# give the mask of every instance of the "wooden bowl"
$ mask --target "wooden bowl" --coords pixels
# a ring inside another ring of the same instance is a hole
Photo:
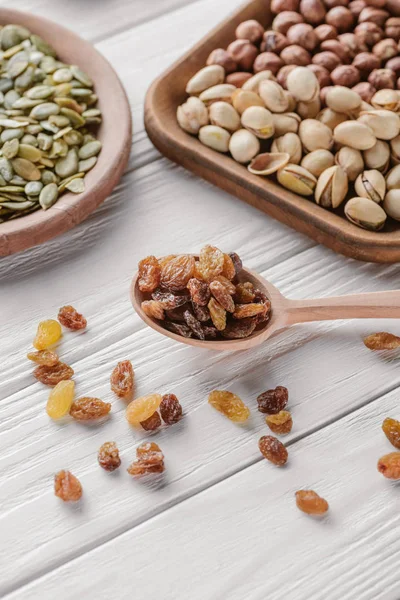
[[[207,56],[216,48],[226,48],[235,37],[235,29],[240,22],[249,19],[255,19],[261,22],[266,28],[270,26],[273,18],[269,8],[270,0],[252,0],[219,25],[152,84],[147,94],[145,104],[145,124],[148,135],[156,147],[167,157],[221,188],[270,215],[285,224],[305,234],[335,251],[360,260],[389,263],[400,261],[400,224],[389,219],[384,232],[373,232],[361,229],[348,221],[340,212],[334,213],[319,206],[313,201],[299,196],[283,188],[272,180],[252,174],[243,166],[235,162],[230,156],[219,153],[202,145],[200,141],[182,130],[176,121],[176,108],[186,99],[185,86],[190,77],[206,64]]]
[[[132,128],[130,106],[124,89],[116,73],[104,57],[89,43],[63,27],[44,18],[11,9],[0,9],[0,24],[14,23],[27,27],[30,31],[43,37],[55,50],[60,60],[70,64],[77,64],[93,79],[96,93],[99,97],[98,106],[103,116],[103,121],[96,135],[103,145],[97,164],[85,177],[85,192],[78,194],[67,193],[61,196],[55,205],[46,211],[40,209],[32,214],[0,224],[0,257],[32,247],[68,230],[85,219],[111,192],[122,176],[128,160],[131,146]]]

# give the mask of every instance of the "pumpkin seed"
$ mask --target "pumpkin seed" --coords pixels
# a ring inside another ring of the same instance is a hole
[[[34,34],[30,36],[30,39],[33,45],[41,52],[42,52],[46,55],[56,57],[56,54],[53,48],[39,36]]]
[[[83,141],[84,143],[84,138],[80,132],[75,130],[72,130],[64,134],[64,140],[67,144],[72,146],[74,145],[78,145],[82,144]]]
[[[36,137],[30,134],[25,134],[21,139],[21,144],[29,145],[32,146],[37,147],[38,145],[38,141]]]
[[[41,159],[42,155],[42,153],[39,149],[34,147],[35,146],[23,144],[21,143],[19,146],[18,155],[22,158],[26,159],[32,162],[37,162]]]
[[[41,150],[45,151],[49,150],[52,146],[53,140],[52,136],[49,135],[44,133],[39,133],[37,137],[38,145],[38,146]]]
[[[38,196],[43,188],[43,183],[39,181],[32,181],[27,183],[24,189],[25,193],[30,196]]]
[[[101,149],[102,145],[100,141],[96,140],[97,141],[91,141],[81,147],[78,154],[80,159],[84,160],[92,157],[98,155]]]
[[[29,98],[34,100],[39,99],[44,99],[49,97],[53,94],[54,90],[54,86],[44,85],[40,85],[33,87],[28,90],[25,92],[25,96]]]
[[[54,82],[59,83],[63,83],[71,81],[73,79],[73,75],[70,69],[65,67],[63,68],[57,69],[53,74],[53,78]]]
[[[18,139],[14,138],[14,139],[8,141],[3,144],[2,151],[3,155],[6,159],[10,159],[15,157],[18,153],[19,146],[19,142]]]
[[[86,172],[92,169],[95,165],[97,161],[97,157],[92,157],[87,159],[79,161],[78,170],[81,172]]]
[[[77,112],[71,109],[63,107],[62,109],[61,107],[61,113],[66,116],[69,120],[72,126],[77,127],[77,128],[82,127],[85,123],[85,119]]]
[[[35,181],[40,180],[41,175],[40,171],[34,163],[24,158],[14,158],[11,162],[13,168],[16,173],[25,179],[29,181]]]
[[[4,158],[0,158],[0,173],[6,182],[11,180],[14,174],[12,165],[10,161],[8,159]]]
[[[54,205],[58,198],[58,188],[56,183],[51,183],[45,186],[44,186],[40,193],[39,198],[39,202],[42,208],[45,210],[49,208]]]
[[[57,183],[58,179],[54,172],[50,171],[51,170],[44,169],[41,174],[41,181],[44,185],[48,185],[50,183]]]
[[[70,69],[73,76],[73,77],[86,87],[93,87],[93,82],[87,74],[77,66],[75,65],[71,65]]]
[[[32,207],[35,203],[31,201],[18,202],[10,201],[0,201],[0,206],[10,209],[14,211],[21,211],[26,209]]]
[[[84,177],[85,173],[81,172],[80,172],[62,180],[59,184],[58,189],[60,194],[61,192],[65,190],[67,186],[72,180],[82,178]]]
[[[60,111],[60,107],[55,103],[49,102],[45,102],[33,108],[30,113],[30,116],[40,121],[48,119],[52,115],[57,115]]]
[[[63,178],[70,176],[78,172],[78,157],[77,153],[75,149],[70,149],[65,158],[60,158],[57,162],[55,168],[56,174]],[[84,169],[79,169],[80,172]]]
[[[79,193],[83,193],[85,190],[85,184],[83,178],[78,178],[80,179],[74,179],[67,183],[65,187],[70,191],[77,194]]]

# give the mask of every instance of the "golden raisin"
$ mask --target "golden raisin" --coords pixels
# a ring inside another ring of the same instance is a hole
[[[54,487],[55,495],[60,498],[65,502],[70,501],[77,501],[81,498],[82,494],[82,487],[78,479],[71,473],[69,471],[61,470],[55,475],[54,482]]]
[[[161,419],[159,413],[156,411],[149,417],[145,420],[140,422],[141,427],[145,430],[148,431],[153,431],[157,429],[161,426]]]
[[[87,321],[83,315],[77,312],[75,308],[71,305],[67,305],[59,309],[58,318],[59,322],[65,327],[72,330],[78,330],[85,329],[87,325]]]
[[[226,290],[231,296],[235,294],[236,286],[224,276],[222,275],[217,275],[213,280],[213,281],[217,281],[223,285],[226,289]]]
[[[395,448],[400,449],[400,421],[390,418],[386,418],[382,424],[382,428],[387,438],[390,442]]]
[[[74,398],[75,383],[70,380],[59,382],[50,393],[46,408],[47,414],[53,419],[58,419],[68,414]]]
[[[126,360],[118,363],[116,367],[113,370],[110,379],[111,389],[118,397],[123,398],[127,397],[131,395],[133,389],[134,377],[134,373],[131,361]]]
[[[59,322],[55,320],[49,319],[50,320],[43,321],[39,323],[37,331],[35,338],[33,342],[33,346],[38,350],[43,350],[48,348],[58,342],[62,335],[62,331],[61,326]]]
[[[394,335],[390,333],[384,332],[377,332],[379,333],[372,334],[364,339],[364,343],[366,347],[372,350],[390,350],[395,349],[400,347],[400,337]]]
[[[161,303],[157,301],[153,300],[145,301],[141,302],[141,307],[144,313],[151,318],[154,318],[158,320],[164,320],[165,316],[164,309]]]
[[[127,407],[126,412],[126,418],[129,423],[136,426],[150,417],[157,411],[162,400],[162,396],[159,394],[152,394],[150,395],[140,397],[130,402]]]
[[[258,303],[249,303],[247,304],[236,304],[234,313],[233,314],[234,318],[239,319],[250,317],[257,315],[265,311],[265,305]]]
[[[101,467],[107,471],[111,472],[117,469],[121,464],[121,460],[119,455],[119,451],[115,442],[105,442],[100,448],[98,452],[98,461]]]
[[[188,309],[183,312],[183,316],[187,325],[197,338],[203,340],[205,339],[205,335],[202,328],[201,324],[195,316],[191,310]]]
[[[222,307],[224,309],[229,312],[233,313],[235,310],[235,304],[232,297],[228,292],[225,286],[219,281],[213,280],[210,284],[210,290],[212,294],[217,301]]]
[[[210,245],[205,245],[202,249],[199,256],[199,263],[198,267],[205,281],[212,281],[218,275],[222,274],[225,262],[224,255],[219,249],[215,247]]]
[[[43,365],[49,367],[55,366],[59,362],[59,358],[57,354],[50,350],[41,350],[36,352],[31,352],[27,354],[27,358],[32,361],[40,365]]]
[[[149,474],[162,473],[164,470],[164,456],[158,445],[154,443],[144,442],[136,449],[137,460],[132,463],[126,471],[133,476],[140,476]]]
[[[140,291],[145,292],[152,292],[159,286],[161,277],[161,269],[158,261],[156,257],[152,256],[148,256],[139,262],[138,267],[138,286]]]
[[[242,269],[242,262],[238,254],[234,252],[230,252],[229,255],[229,256],[231,259],[235,268],[236,275],[238,275]]]
[[[162,401],[159,407],[162,419],[167,425],[171,425],[177,423],[181,419],[182,415],[182,407],[176,395],[172,394],[166,394],[162,396]]]
[[[210,290],[208,284],[205,282],[195,278],[191,278],[188,282],[187,287],[190,293],[191,298],[193,302],[200,306],[206,306],[210,298]]]
[[[287,450],[283,444],[276,438],[272,436],[262,436],[259,441],[259,447],[260,451],[265,458],[274,464],[278,466],[282,466],[286,463],[288,458],[288,454]]]
[[[293,424],[292,419],[290,412],[286,411],[280,411],[279,413],[266,416],[266,422],[272,432],[279,434],[286,434],[290,432]]]
[[[328,510],[329,506],[327,501],[323,498],[318,495],[315,491],[311,490],[300,490],[295,493],[297,507],[303,512],[308,514],[315,515],[320,515],[325,514]]]
[[[173,258],[164,264],[161,269],[161,283],[162,287],[174,292],[185,289],[189,280],[192,278],[194,270],[195,260],[193,256],[189,255],[180,255]]]
[[[89,397],[83,397],[74,401],[70,409],[70,414],[75,420],[84,421],[94,420],[105,417],[111,410],[111,404],[103,402],[103,401],[97,398]]]
[[[288,391],[286,387],[282,386],[278,386],[274,389],[268,390],[257,397],[258,409],[260,412],[270,414],[276,414],[283,410],[286,406],[288,401]]]
[[[223,266],[222,275],[225,277],[229,280],[231,280],[235,277],[236,273],[235,266],[232,259],[228,254],[224,254],[224,262]]]
[[[400,452],[392,452],[380,458],[378,462],[378,471],[384,475],[387,478],[395,480],[400,480]]]
[[[220,331],[224,330],[226,326],[226,312],[224,308],[212,297],[208,304],[208,309],[209,309],[212,321],[217,330]]]
[[[53,366],[40,365],[34,369],[33,374],[36,379],[42,383],[46,385],[54,386],[61,381],[71,379],[74,374],[74,370],[69,366],[62,362],[58,362]]]
[[[235,292],[235,299],[237,303],[242,304],[247,304],[252,302],[255,298],[255,293],[253,284],[249,282],[243,282],[245,283],[240,283],[236,285]]]
[[[234,422],[245,422],[248,418],[250,414],[250,410],[248,408],[238,396],[228,391],[214,390],[209,395],[208,402],[217,410]]]

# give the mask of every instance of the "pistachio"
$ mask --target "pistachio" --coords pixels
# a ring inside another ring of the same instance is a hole
[[[334,165],[334,157],[332,153],[327,150],[319,149],[305,155],[300,164],[317,178],[327,169],[328,169]]]
[[[273,136],[274,132],[274,126],[271,112],[265,108],[260,106],[253,106],[246,109],[241,116],[241,120],[242,126],[252,132],[260,139],[267,139]]]
[[[283,168],[288,164],[290,156],[286,153],[264,153],[260,154],[253,159],[247,169],[252,173],[259,175],[269,175],[278,171]]]
[[[199,140],[205,145],[219,152],[223,153],[228,152],[229,148],[230,135],[228,131],[227,131],[221,127],[213,125],[207,125],[202,127],[199,132]]]
[[[309,103],[313,101],[319,95],[320,87],[317,78],[313,72],[308,68],[299,66],[293,69],[289,74],[286,81],[286,85],[288,90],[294,97],[297,101]]]
[[[400,135],[390,141],[391,157],[393,164],[400,164]]]
[[[207,106],[211,105],[214,102],[220,101],[231,102],[231,98],[234,91],[235,92],[237,88],[231,84],[221,84],[210,87],[200,94],[199,99]]]
[[[225,70],[219,65],[210,65],[203,68],[194,75],[188,82],[186,88],[186,92],[191,95],[196,95],[213,86],[223,83],[225,76]]]
[[[375,93],[371,100],[371,104],[374,108],[387,110],[395,112],[399,110],[400,104],[400,98],[397,91],[389,89],[381,89]]]
[[[284,93],[287,99],[288,103],[288,112],[292,112],[296,110],[297,103],[295,99],[291,93],[286,90],[284,90]]]
[[[231,98],[234,107],[240,115],[248,108],[252,106],[261,106],[265,107],[264,103],[260,96],[254,92],[242,90],[243,89],[236,89]]]
[[[199,98],[192,96],[185,103],[178,107],[177,112],[177,120],[181,128],[187,132],[193,134],[198,134],[200,127],[207,125],[209,121],[207,108]]]
[[[364,168],[364,164],[363,157],[360,151],[356,149],[347,146],[343,146],[337,153],[335,157],[335,161],[337,165],[341,166],[346,173],[348,177],[349,181],[354,182],[360,174]]]
[[[333,133],[334,142],[360,150],[367,150],[373,147],[376,142],[376,138],[371,128],[362,122],[356,121],[347,121],[336,126]]]
[[[271,112],[276,113],[283,113],[289,110],[289,99],[285,93],[284,89],[276,82],[271,80],[263,80],[259,86],[259,94],[263,101],[265,105]]]
[[[400,189],[400,165],[395,165],[389,172],[386,177],[386,182],[387,190],[396,189]]]
[[[316,203],[326,208],[337,208],[342,203],[346,196],[348,191],[348,178],[346,173],[339,165],[335,165],[325,170],[319,177],[315,192],[315,197]]]
[[[388,110],[373,110],[369,111],[362,111],[358,119],[359,122],[364,124],[371,128],[377,139],[390,140],[398,136],[400,132],[400,119],[398,115]]]
[[[269,80],[276,81],[274,74],[270,70],[261,71],[257,73],[251,77],[242,85],[242,89],[246,91],[252,91],[259,94],[259,86],[261,82],[265,80]]]
[[[275,131],[275,136],[281,136],[288,132],[297,133],[298,131],[301,120],[300,116],[293,112],[288,113],[276,114],[273,115],[273,120]]]
[[[212,125],[220,126],[230,132],[234,132],[240,128],[240,117],[238,113],[232,105],[226,102],[219,101],[212,104],[209,109],[209,115],[210,121]]]
[[[320,111],[316,117],[316,119],[320,121],[329,127],[333,131],[337,125],[348,120],[348,116],[342,113],[339,113],[329,108],[326,108]]]
[[[299,135],[305,149],[310,152],[314,150],[321,149],[329,150],[333,144],[333,140],[332,131],[326,125],[315,119],[306,119],[300,123],[299,130]]]
[[[273,142],[271,146],[271,153],[285,153],[289,154],[289,162],[293,164],[299,164],[301,160],[302,156],[302,146],[301,141],[298,135],[294,133],[289,132],[280,137],[276,138]]]
[[[386,214],[379,204],[369,199],[362,197],[354,197],[347,201],[344,209],[345,215],[348,219],[350,221],[356,225],[368,230],[377,231],[381,229],[384,225],[386,220]]]
[[[260,152],[260,143],[257,137],[249,131],[245,129],[241,129],[235,132],[234,132],[229,141],[229,150],[233,158],[238,162],[244,164],[249,162]]]
[[[293,164],[289,164],[278,171],[277,176],[279,183],[286,188],[300,195],[309,196],[313,194],[318,180],[306,169],[298,165]]]
[[[400,188],[395,189],[390,189],[387,193],[384,199],[383,208],[387,214],[394,219],[400,221]]]
[[[386,172],[389,166],[390,162],[390,147],[388,143],[378,139],[376,143],[371,149],[364,151],[363,155],[365,164],[368,169],[375,169],[384,173]]]
[[[386,190],[386,181],[382,174],[376,170],[369,170],[360,174],[355,182],[355,191],[358,196],[368,198],[377,203],[382,202],[385,196]]]
[[[336,112],[341,113],[345,113],[347,114],[355,110],[361,106],[361,97],[350,89],[342,86],[334,86],[329,89],[326,95],[325,101],[328,108],[330,108]]]
[[[302,119],[315,119],[320,112],[321,108],[321,101],[318,95],[313,101],[309,102],[299,102],[297,105],[297,112]]]

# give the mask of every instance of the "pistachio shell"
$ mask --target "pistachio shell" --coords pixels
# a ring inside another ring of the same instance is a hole
[[[388,143],[381,140],[377,140],[376,144],[372,148],[368,150],[364,151],[363,155],[365,166],[369,169],[376,169],[384,173],[386,172],[389,166],[390,162],[390,147]]]
[[[301,141],[298,135],[294,133],[289,132],[279,137],[274,140],[271,146],[271,152],[278,153],[288,153],[290,157],[289,162],[293,164],[299,164],[301,160],[302,156],[302,146]]]
[[[300,164],[317,178],[327,169],[328,169],[334,165],[334,156],[329,150],[319,149],[305,155]]]
[[[206,125],[201,128],[199,132],[199,140],[205,145],[219,152],[228,152],[229,148],[229,144],[230,136],[229,132],[221,127],[213,125]]]
[[[362,197],[354,197],[347,202],[344,210],[345,214],[349,221],[365,229],[376,231],[380,230],[384,226],[386,219],[386,214],[379,204],[369,199]]]
[[[370,127],[377,139],[389,140],[393,139],[399,135],[400,131],[400,119],[398,115],[388,110],[373,110],[369,111],[363,111],[358,118],[358,122],[362,123]]]
[[[375,93],[371,100],[371,104],[374,108],[379,109],[383,109],[395,112],[399,110],[400,102],[400,98],[397,91],[389,89],[381,89]]]
[[[221,101],[231,102],[232,95],[237,89],[234,85],[228,84],[221,84],[214,86],[210,87],[200,94],[199,99],[207,106],[214,102]]]
[[[371,128],[361,122],[355,121],[347,121],[340,124],[334,129],[333,136],[335,142],[359,150],[366,150],[373,147],[376,142],[376,138]]]
[[[400,189],[400,165],[395,165],[389,172],[386,177],[386,182],[387,188],[388,190],[395,189]]]
[[[211,87],[223,83],[225,76],[225,71],[223,67],[219,65],[210,65],[203,68],[194,75],[188,82],[186,88],[186,92],[189,94],[198,94]]]
[[[355,191],[358,196],[368,198],[379,204],[384,199],[386,191],[386,182],[384,177],[378,170],[368,170],[359,175],[355,183]]]
[[[211,124],[219,126],[225,129],[230,132],[234,132],[240,128],[241,119],[238,113],[232,105],[226,102],[219,101],[212,104],[209,109],[209,116]]]
[[[270,80],[263,80],[259,86],[259,94],[263,101],[265,105],[271,112],[276,113],[283,113],[289,111],[289,99],[284,90],[277,82]]]
[[[260,143],[257,137],[249,131],[245,129],[241,129],[235,132],[234,132],[229,141],[229,150],[233,158],[238,162],[244,164],[249,162],[260,152]]]
[[[275,136],[278,137],[290,132],[297,134],[301,120],[300,116],[293,112],[289,112],[291,113],[273,114],[273,120],[275,131]]]
[[[244,111],[241,117],[241,123],[244,128],[247,129],[256,135],[259,139],[267,139],[273,136],[274,132],[274,126],[271,112],[266,108],[259,106],[251,106]]]
[[[384,200],[383,204],[383,208],[388,215],[394,219],[400,221],[400,188],[397,189],[390,189],[387,193]]]
[[[361,97],[357,93],[346,87],[340,86],[335,86],[328,90],[325,100],[327,107],[339,113],[345,113],[347,114],[359,108],[362,102]]]
[[[321,108],[321,101],[318,95],[315,99],[309,102],[299,102],[297,105],[297,112],[301,117],[303,119],[316,119],[316,118],[320,112]]]
[[[391,157],[394,164],[400,164],[400,135],[390,141]]]
[[[269,175],[278,171],[287,165],[289,161],[290,155],[287,153],[264,153],[260,154],[253,159],[248,167],[248,169],[251,173],[259,175]]]
[[[306,196],[312,195],[316,186],[317,179],[306,169],[298,165],[289,164],[278,171],[277,176],[279,183],[286,188],[298,194]]]
[[[323,171],[318,180],[315,192],[315,197],[316,203],[326,208],[337,208],[342,203],[346,196],[348,191],[348,180],[346,172],[339,166],[335,165]]]
[[[326,125],[315,119],[306,119],[300,123],[299,130],[299,136],[305,149],[310,152],[319,149],[324,149],[328,150],[332,147],[333,143],[332,131]]]
[[[314,73],[309,69],[305,67],[296,67],[288,74],[286,85],[288,90],[294,97],[297,101],[308,103],[312,101],[319,95],[320,87],[317,79]]]
[[[268,80],[277,81],[271,70],[264,70],[266,71],[261,71],[250,78],[243,84],[242,88],[243,90],[252,91],[258,93],[259,91],[259,86],[261,81]]]
[[[353,148],[347,146],[343,146],[337,153],[335,157],[335,161],[337,165],[341,166],[347,174],[348,178],[351,182],[355,181],[364,168],[364,164],[363,157],[360,151]]]
[[[242,90],[241,88],[235,90],[231,97],[232,103],[234,107],[240,115],[248,108],[252,106],[261,106],[265,107],[264,103],[260,96],[254,92]]]

